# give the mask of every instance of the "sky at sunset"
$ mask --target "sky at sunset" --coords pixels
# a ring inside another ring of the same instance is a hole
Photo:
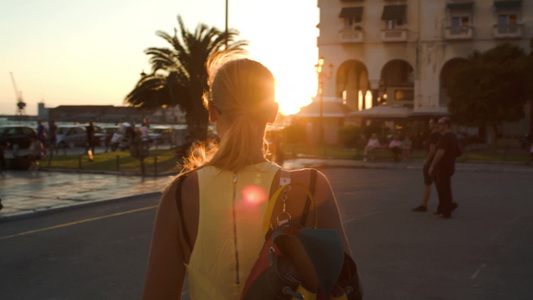
[[[169,46],[154,34],[159,30],[172,33],[177,24],[177,15],[181,14],[187,28],[192,31],[200,22],[224,30],[225,24],[225,0],[219,0],[131,0],[22,0],[22,1],[0,1],[0,114],[15,114],[17,101],[10,74],[14,75],[18,89],[27,105],[26,114],[33,115],[37,114],[37,104],[43,101],[48,108],[63,105],[123,105],[123,99],[133,88],[143,70],[149,72],[148,56],[144,52],[145,48]],[[285,112],[295,112],[288,107],[298,106],[311,102],[310,97],[316,93],[316,75],[313,70],[317,60],[316,44],[318,17],[318,9],[315,0],[229,0],[229,27],[239,30],[242,38],[249,41],[249,57],[260,61],[272,70],[278,82],[277,98]]]

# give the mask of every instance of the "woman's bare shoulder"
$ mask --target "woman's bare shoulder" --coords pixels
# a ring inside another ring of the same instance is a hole
[[[178,187],[178,185],[182,192],[197,189],[198,185],[198,175],[196,170],[180,174],[174,177],[171,183],[163,190],[163,194],[175,193]]]

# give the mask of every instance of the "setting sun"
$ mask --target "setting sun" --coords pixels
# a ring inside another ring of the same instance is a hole
[[[276,89],[276,100],[280,107],[280,113],[287,115],[298,113],[301,107],[308,105],[312,102],[311,95],[307,90],[302,88],[302,87],[306,85],[302,83],[299,89],[298,85],[292,89],[289,87],[281,87],[281,86]]]
[[[303,60],[300,58],[291,62],[289,57],[285,59],[277,59],[273,62],[271,57],[266,56],[262,58],[260,55],[254,55],[254,58],[262,62],[271,70],[275,77],[276,81],[276,101],[280,107],[280,113],[287,115],[298,113],[301,107],[305,106],[311,103],[314,96],[317,90],[317,76],[314,70],[314,65],[310,64],[316,56],[316,49],[311,49],[306,53],[301,54],[308,59]]]

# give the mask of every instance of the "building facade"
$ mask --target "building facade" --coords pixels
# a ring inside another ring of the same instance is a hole
[[[409,108],[413,114],[428,115],[446,114],[449,101],[446,90],[452,72],[474,51],[485,51],[502,43],[512,43],[520,46],[528,53],[531,49],[533,30],[533,0],[514,1],[506,0],[478,0],[474,1],[456,0],[317,0],[320,11],[319,35],[317,42],[320,57],[324,58],[325,65],[332,65],[334,70],[331,78],[324,80],[323,91],[324,101],[342,101],[353,111],[368,109],[377,104],[398,105]]]

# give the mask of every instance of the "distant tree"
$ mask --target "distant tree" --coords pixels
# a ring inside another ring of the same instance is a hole
[[[448,89],[448,95],[450,96],[449,111],[453,120],[460,124],[468,126],[489,126],[496,132],[497,127],[502,125],[506,122],[518,121],[524,117],[524,105],[527,100],[525,79],[526,71],[526,56],[524,50],[517,46],[509,44],[503,44],[482,53],[475,51],[457,71]]]
[[[345,126],[341,126],[337,129],[338,139],[339,144],[340,144],[346,147],[353,148],[357,147],[361,134],[361,128],[353,125],[343,125]]]
[[[249,43],[243,40],[234,40],[238,35],[237,30],[228,30],[228,45],[225,49],[226,33],[215,28],[202,24],[198,25],[194,32],[190,32],[185,28],[182,18],[178,16],[179,28],[175,28],[173,36],[161,30],[155,34],[167,41],[172,47],[164,48],[151,47],[144,52],[150,56],[149,60],[152,66],[152,73],[142,77],[131,92],[126,96],[125,101],[133,106],[149,109],[164,107],[173,107],[177,105],[186,113],[186,120],[190,134],[195,140],[202,140],[206,138],[208,122],[208,115],[206,110],[203,106],[202,96],[208,88],[208,75],[206,64],[209,58],[218,52],[235,53],[244,53],[243,47]]]

